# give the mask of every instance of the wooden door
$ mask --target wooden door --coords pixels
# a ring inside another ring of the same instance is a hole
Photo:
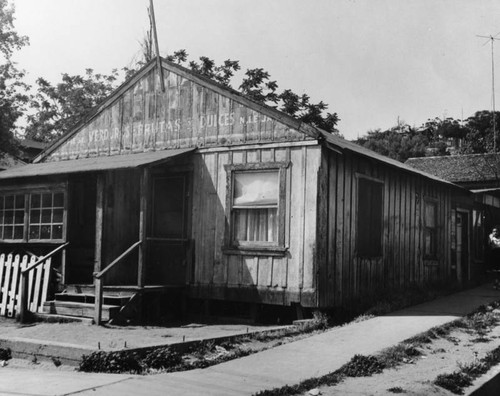
[[[148,239],[149,246],[148,263],[146,278],[146,284],[176,285],[185,284],[186,280],[188,237],[188,188],[186,175],[172,175],[152,178],[152,213],[150,235]]]
[[[457,211],[456,215],[457,241],[457,247],[456,251],[457,259],[457,270],[458,280],[462,282],[466,282],[470,279],[469,256],[469,235],[468,228],[469,230],[468,213],[464,212]]]

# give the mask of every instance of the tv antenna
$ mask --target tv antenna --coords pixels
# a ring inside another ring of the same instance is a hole
[[[495,110],[495,91],[494,68],[494,44],[495,40],[500,40],[500,38],[496,37],[500,34],[500,32],[493,36],[487,36],[477,35],[477,37],[484,38],[488,39],[483,46],[490,42],[491,44],[491,53],[492,75],[492,111],[493,133],[494,137],[493,142],[493,152],[496,153],[496,142],[497,138]]]

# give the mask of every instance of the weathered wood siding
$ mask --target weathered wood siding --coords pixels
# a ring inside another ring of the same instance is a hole
[[[318,247],[320,306],[328,307],[353,305],[363,298],[391,288],[402,288],[416,284],[449,279],[452,273],[451,264],[453,197],[458,192],[444,184],[432,181],[423,177],[347,152],[341,155],[325,149],[321,165],[319,189],[320,193],[318,235]],[[359,257],[356,252],[357,222],[357,174],[364,175],[383,182],[383,225],[382,238],[383,252],[381,257],[371,259]],[[428,261],[424,256],[424,203],[426,199],[433,199],[437,204],[437,259]]]
[[[301,301],[306,305],[316,304],[316,226],[318,187],[318,172],[321,159],[321,146],[278,147],[271,148],[261,146],[252,148],[217,151],[207,150],[193,156],[194,164],[193,197],[192,236],[195,243],[194,270],[191,281],[191,293],[196,297],[250,301],[278,304],[287,304]],[[223,165],[289,161],[290,165],[286,171],[285,245],[289,249],[283,257],[277,257],[270,255],[244,255],[223,253],[223,248],[228,225],[226,215],[226,172]]]
[[[259,111],[254,110],[238,101],[222,94],[220,88],[209,88],[210,84],[201,85],[194,77],[186,73],[176,73],[164,68],[165,92],[161,92],[157,69],[152,69],[139,79],[118,93],[115,99],[99,110],[95,116],[71,137],[62,139],[60,143],[43,161],[52,161],[143,152],[183,147],[201,147],[238,145],[244,143],[250,143],[305,140],[307,136],[270,117]]]

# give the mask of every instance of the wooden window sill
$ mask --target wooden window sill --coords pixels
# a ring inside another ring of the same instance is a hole
[[[223,247],[222,252],[227,255],[240,255],[263,256],[272,256],[281,257],[285,256],[288,250],[288,247],[270,246],[233,246],[229,247]]]

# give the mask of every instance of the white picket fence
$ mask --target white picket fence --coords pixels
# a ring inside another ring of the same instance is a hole
[[[31,256],[31,260],[27,255],[22,256],[9,254],[10,255],[0,254],[0,316],[14,317],[19,312],[20,306],[21,270],[34,263],[40,258],[36,256]],[[51,260],[49,257],[45,262],[29,272],[28,301],[27,307],[30,312],[42,312],[43,305],[46,300],[50,274]]]

